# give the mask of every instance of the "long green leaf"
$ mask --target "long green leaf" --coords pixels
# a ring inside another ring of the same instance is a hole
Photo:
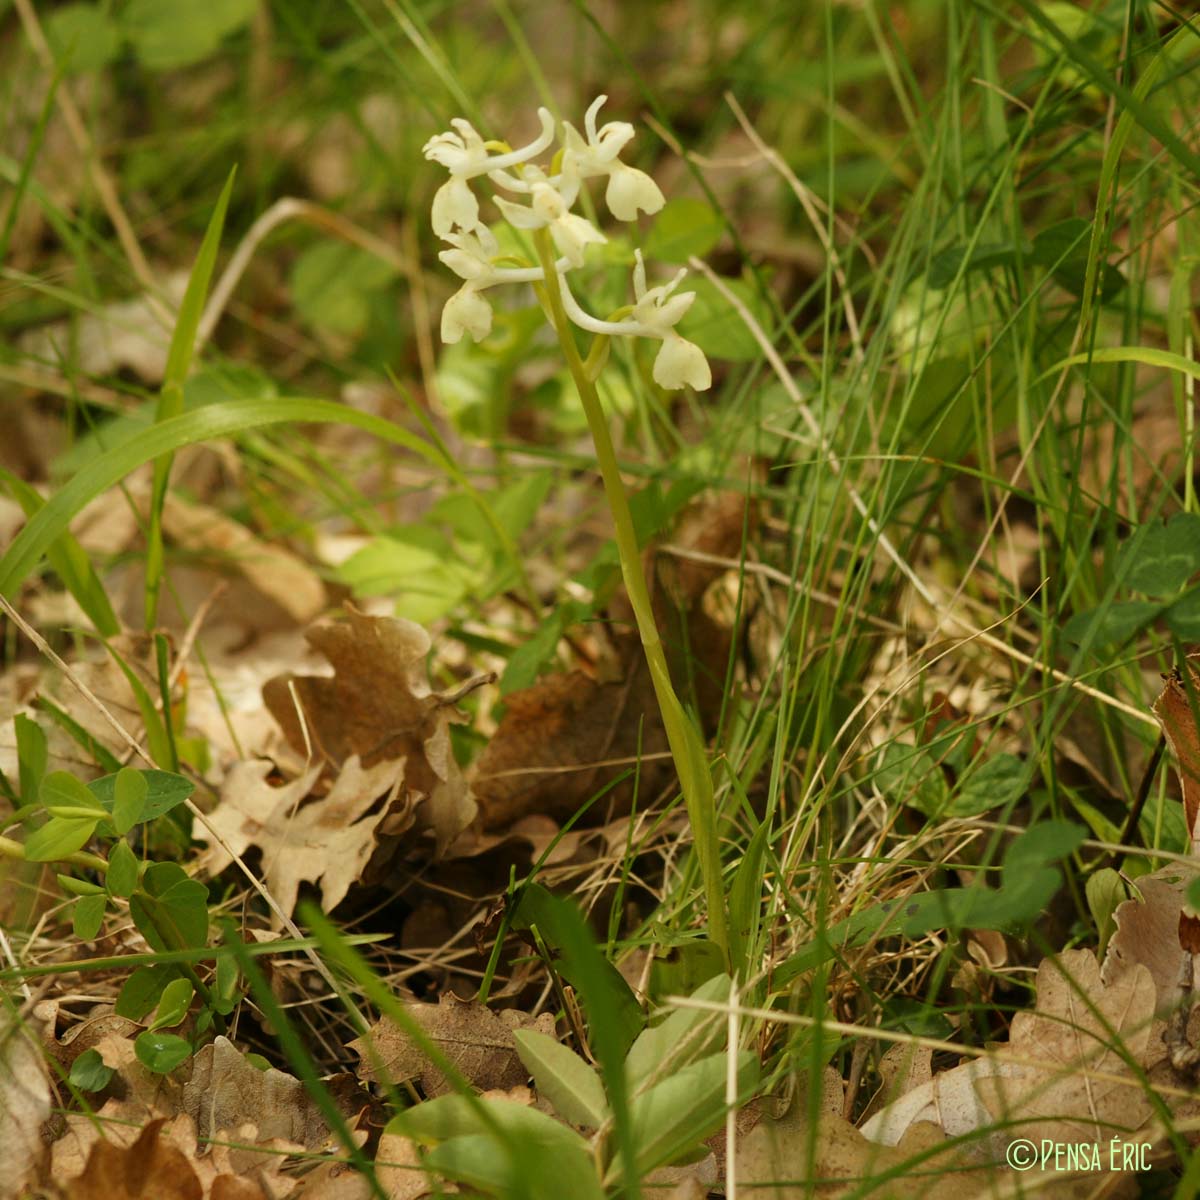
[[[180,447],[283,423],[346,423],[382,439],[412,451],[441,470],[445,467],[441,457],[414,434],[389,421],[330,401],[300,398],[282,399],[271,398],[209,405],[158,423],[94,458],[32,516],[0,560],[0,594],[10,598],[82,508],[139,466]]]
[[[521,1061],[533,1078],[540,1095],[551,1103],[559,1115],[573,1124],[595,1129],[600,1126],[609,1114],[600,1077],[581,1057],[553,1038],[534,1030],[515,1030],[513,1037]]]
[[[1039,379],[1048,377],[1070,366],[1092,363],[1102,364],[1132,362],[1150,366],[1160,366],[1200,380],[1200,363],[1175,353],[1154,347],[1133,346],[1099,347],[1090,352],[1076,354],[1061,360],[1043,372]]]
[[[643,1175],[678,1157],[719,1127],[726,1113],[727,1061],[724,1052],[709,1056],[676,1073],[633,1100],[630,1115],[637,1134],[637,1169]],[[752,1051],[738,1051],[737,1069],[739,1098],[747,1099],[758,1083],[758,1060]],[[604,1181],[609,1187],[621,1178],[620,1161],[614,1159]]]

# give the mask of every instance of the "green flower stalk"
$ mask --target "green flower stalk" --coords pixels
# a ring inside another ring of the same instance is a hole
[[[485,142],[466,120],[454,120],[454,131],[433,137],[424,148],[425,156],[446,166],[452,178],[434,196],[433,230],[451,246],[438,257],[465,282],[442,310],[442,341],[454,344],[466,333],[479,342],[491,331],[492,311],[482,292],[499,284],[533,284],[546,307],[586,416],[613,521],[623,579],[629,597],[688,812],[706,896],[710,937],[728,957],[729,941],[712,778],[703,739],[674,690],[654,616],[628,500],[606,418],[596,390],[594,364],[604,362],[603,348],[612,337],[643,337],[660,341],[652,376],[664,389],[711,387],[711,372],[702,350],[676,333],[676,327],[694,300],[696,293],[675,291],[687,272],[681,270],[670,283],[649,289],[640,251],[636,256],[633,278],[635,301],[618,319],[601,320],[587,313],[570,290],[569,272],[583,265],[587,246],[608,240],[587,219],[570,211],[587,178],[606,177],[606,204],[614,217],[627,222],[662,208],[664,196],[648,175],[619,161],[618,153],[635,134],[632,125],[613,121],[598,129],[595,118],[606,97],[601,96],[587,110],[584,136],[564,122],[563,144],[549,172],[529,163],[553,142],[554,123],[547,109],[538,110],[543,132],[532,143],[516,151],[501,143]],[[497,238],[480,218],[480,208],[469,181],[484,176],[502,190],[529,202],[497,197],[495,202],[510,225],[533,234],[539,262],[502,265]],[[576,345],[572,325],[596,335],[596,347],[585,364]]]

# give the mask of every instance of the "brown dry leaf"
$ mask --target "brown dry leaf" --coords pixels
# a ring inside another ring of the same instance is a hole
[[[992,1124],[991,1114],[980,1098],[976,1086],[977,1081],[1003,1071],[1004,1067],[994,1059],[982,1058],[967,1061],[952,1069],[934,1075],[926,1082],[905,1093],[877,1112],[860,1127],[867,1140],[883,1145],[896,1146],[914,1125],[930,1122],[951,1137],[964,1137]],[[1002,1129],[982,1137],[970,1146],[973,1155],[1000,1162],[1011,1138]]]
[[[26,354],[48,361],[57,361],[59,346],[73,346],[75,369],[90,377],[103,377],[127,367],[148,383],[160,383],[165,368],[171,335],[149,295],[141,294],[127,300],[110,303],[93,312],[75,317],[70,321],[45,325],[23,334],[18,342]],[[188,272],[177,272],[168,274],[161,284],[165,299],[173,309],[181,302],[188,280]]]
[[[67,1130],[52,1146],[50,1178],[60,1183],[86,1178],[97,1146],[106,1144],[117,1150],[127,1151],[150,1125],[161,1126],[161,1140],[185,1158],[206,1200],[223,1196],[231,1200],[283,1200],[295,1190],[296,1181],[282,1173],[289,1155],[305,1152],[305,1146],[278,1138],[261,1138],[255,1125],[249,1122],[231,1130],[200,1153],[195,1124],[187,1113],[177,1113],[172,1119],[146,1109],[139,1101],[109,1099],[95,1117],[73,1112],[66,1117]]]
[[[1192,664],[1200,660],[1200,655],[1191,655],[1184,664],[1189,676],[1188,684],[1179,669],[1173,669],[1166,679],[1163,690],[1154,703],[1153,710],[1161,725],[1165,739],[1175,755],[1180,776],[1185,812],[1185,823],[1190,839],[1192,855],[1200,855],[1200,732],[1192,702],[1200,703],[1200,678]],[[1200,917],[1185,904],[1178,917],[1177,934],[1179,947],[1186,953],[1200,954]]]
[[[887,1050],[882,1057],[878,1069],[882,1082],[877,1092],[868,1105],[863,1117],[869,1117],[885,1108],[890,1108],[900,1099],[932,1082],[932,1051],[928,1048],[899,1042]]]
[[[275,1068],[257,1070],[225,1036],[218,1036],[213,1043],[204,1047],[195,1055],[191,1077],[183,1087],[182,1109],[192,1118],[201,1137],[211,1139],[222,1133],[228,1133],[252,1122],[256,1130],[256,1140],[278,1139],[297,1144],[311,1151],[323,1146],[330,1136],[326,1122],[298,1079]]]
[[[581,670],[546,676],[533,686],[506,696],[506,714],[476,765],[472,783],[485,830],[503,830],[530,813],[541,813],[565,821],[641,757],[638,786],[643,796],[653,796],[666,784],[672,768],[663,758],[668,747],[648,670],[636,638],[623,638],[620,643],[623,679],[603,683]],[[632,778],[605,792],[597,817],[629,811],[633,797]]]
[[[1102,983],[1108,984],[1115,981],[1134,965],[1141,964],[1150,971],[1156,990],[1156,1013],[1163,1018],[1175,1009],[1179,996],[1180,947],[1178,940],[1178,926],[1189,883],[1200,870],[1200,863],[1194,869],[1173,863],[1152,874],[1138,877],[1133,884],[1141,896],[1127,900],[1118,906],[1114,915],[1117,930],[1110,939],[1101,972]]]
[[[40,1136],[40,1128],[50,1114],[51,1096],[45,1064],[34,1039],[27,1029],[12,1018],[6,1008],[0,1007],[0,1196],[17,1195],[36,1172],[45,1151]]]
[[[186,1155],[162,1135],[165,1120],[160,1118],[149,1123],[131,1145],[121,1146],[109,1141],[98,1140],[92,1148],[83,1173],[65,1187],[66,1200],[203,1200],[203,1188]]]
[[[266,1154],[269,1179],[231,1148],[217,1144],[208,1155],[199,1156],[194,1125],[183,1113],[169,1123],[161,1116],[140,1127],[118,1119],[105,1122],[103,1139],[94,1130],[86,1164],[76,1164],[73,1159],[55,1158],[53,1176],[63,1187],[64,1200],[283,1200],[294,1188],[294,1181],[278,1177],[279,1154]],[[257,1136],[253,1125],[237,1132],[254,1143]],[[103,1120],[108,1115],[108,1105],[100,1115]]]
[[[1181,672],[1175,669],[1166,678],[1164,688],[1152,706],[1155,715],[1161,724],[1164,735],[1176,758],[1180,775],[1184,801],[1186,826],[1193,840],[1193,852],[1197,852],[1197,843],[1200,833],[1197,827],[1197,819],[1200,815],[1200,734]],[[1200,655],[1191,655],[1186,661],[1194,686],[1200,687],[1200,679],[1191,664],[1200,661]]]
[[[294,1200],[371,1200],[373,1192],[367,1179],[351,1165],[342,1159],[324,1161],[305,1177],[304,1185]],[[359,1130],[351,1133],[359,1148],[364,1144],[368,1136],[366,1132]]]
[[[421,1158],[417,1144],[405,1136],[386,1132],[381,1135],[376,1155],[375,1168],[380,1183],[387,1193],[389,1200],[415,1200],[428,1194],[432,1188],[428,1174],[421,1166]]]
[[[1134,1131],[1145,1125],[1152,1109],[1117,1046],[1143,1066],[1162,1057],[1162,1045],[1150,1045],[1156,999],[1154,978],[1146,967],[1136,963],[1106,986],[1101,980],[1099,967],[1091,950],[1066,950],[1056,959],[1044,959],[1037,973],[1037,1009],[1016,1014],[1010,1030],[1009,1056],[999,1053],[996,1060],[1005,1070],[977,1081],[976,1088],[995,1120],[1020,1122],[1013,1128],[1013,1136],[1067,1143],[1105,1143],[1120,1130]]]
[[[482,1091],[519,1087],[525,1084],[529,1075],[517,1056],[513,1033],[516,1028],[532,1028],[553,1037],[553,1016],[544,1013],[535,1019],[515,1010],[503,1010],[499,1015],[480,1003],[450,994],[442,996],[438,1004],[408,1002],[406,1011],[458,1070]],[[451,1084],[399,1027],[385,1017],[372,1028],[369,1036],[347,1043],[361,1059],[358,1073],[361,1079],[377,1082],[417,1080],[428,1098],[452,1092]]]
[[[221,567],[235,569],[259,592],[273,601],[297,623],[310,622],[326,607],[327,599],[324,584],[315,571],[299,557],[283,547],[264,541],[244,525],[208,506],[188,503],[172,492],[166,497],[162,517],[164,533],[184,549],[218,556]]]
[[[816,1131],[808,1123],[805,1096],[799,1093],[789,1112],[779,1119],[765,1118],[738,1144],[736,1155],[737,1184],[760,1200],[809,1200],[814,1196],[829,1198],[862,1194],[862,1182],[896,1171],[884,1193],[892,1200],[996,1200],[1000,1197],[1050,1195],[1060,1200],[1137,1195],[1130,1181],[1117,1173],[1074,1177],[1038,1167],[1018,1173],[989,1163],[972,1162],[961,1144],[947,1143],[946,1133],[931,1123],[913,1123],[895,1146],[874,1144],[837,1113],[821,1113]]]
[[[354,755],[346,763],[327,796],[303,801],[322,770],[317,766],[291,784],[277,789],[265,781],[274,768],[267,762],[247,762],[234,767],[224,781],[218,805],[209,818],[212,827],[240,857],[253,844],[262,848],[263,880],[285,913],[292,913],[303,880],[319,885],[325,910],[333,910],[358,878],[377,847],[377,829],[388,815],[393,793],[404,782],[405,761],[382,761],[365,770]],[[215,841],[201,859],[202,868],[215,875],[231,864],[230,854]],[[367,812],[385,797],[389,799],[373,813]]]
[[[414,623],[397,618],[368,616],[347,605],[348,621],[320,623],[307,631],[306,638],[334,667],[333,677],[283,675],[269,680],[263,687],[264,701],[295,751],[305,754],[305,731],[315,750],[337,765],[356,754],[367,768],[388,760],[404,762],[404,786],[417,810],[417,826],[432,830],[439,855],[474,818],[476,807],[452,752],[448,726],[461,719],[450,698],[432,692],[425,679],[424,659],[432,646],[428,634]],[[303,712],[303,728],[296,704]]]

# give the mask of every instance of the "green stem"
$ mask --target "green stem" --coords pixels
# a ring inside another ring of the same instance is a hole
[[[580,356],[563,306],[553,247],[546,229],[539,229],[534,236],[545,279],[545,291],[558,339],[584,408],[613,520],[623,579],[630,600],[688,813],[707,900],[710,938],[729,960],[729,944],[712,778],[705,748],[697,727],[684,710],[672,686],[666,658],[655,621],[631,512],[605,416],[596,390]]]

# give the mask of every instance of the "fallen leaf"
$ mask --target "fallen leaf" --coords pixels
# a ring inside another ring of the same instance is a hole
[[[151,298],[145,294],[105,305],[92,313],[86,313],[71,320],[42,326],[23,335],[19,343],[25,352],[37,360],[56,362],[60,345],[74,348],[74,368],[90,378],[111,375],[123,368],[132,370],[147,383],[160,383],[166,364],[171,335]],[[162,280],[163,296],[174,309],[181,302],[188,280],[187,272],[172,272]]]
[[[976,1090],[976,1081],[1003,1071],[1004,1067],[993,1058],[977,1058],[932,1076],[929,1080],[898,1097],[860,1126],[863,1136],[876,1144],[896,1146],[913,1125],[932,1122],[950,1137],[964,1137],[992,1124],[991,1114]],[[1001,1161],[1011,1137],[1000,1129],[986,1135],[972,1145],[972,1152],[991,1161]]]
[[[653,796],[666,784],[673,768],[663,759],[668,747],[648,670],[636,640],[623,638],[625,675],[620,681],[602,682],[579,670],[546,676],[534,685],[506,697],[506,713],[478,762],[471,780],[485,831],[505,829],[529,814],[538,813],[565,821],[601,791],[605,792],[591,823],[610,814],[630,811],[634,793],[632,767],[639,762],[638,789],[643,796]],[[613,787],[621,774],[630,777]]]
[[[35,1040],[27,1029],[13,1018],[7,1008],[0,1007],[0,1196],[19,1195],[25,1185],[37,1172],[44,1150],[40,1135],[41,1125],[50,1116],[51,1094],[45,1065]]]
[[[427,1171],[422,1168],[420,1154],[416,1143],[402,1135],[385,1133],[380,1136],[375,1165],[377,1176],[381,1185],[385,1190],[389,1200],[415,1200],[428,1194],[432,1188]]]
[[[482,1092],[524,1086],[529,1076],[517,1054],[513,1033],[515,1028],[531,1028],[553,1036],[555,1023],[549,1013],[535,1019],[517,1010],[502,1010],[499,1014],[477,1002],[443,994],[437,1004],[410,1002],[404,1008],[452,1064]],[[376,1023],[367,1037],[356,1038],[347,1045],[360,1057],[359,1078],[376,1082],[412,1080],[419,1082],[427,1098],[451,1093],[453,1086],[398,1025],[385,1018]]]
[[[1178,940],[1178,926],[1189,883],[1200,870],[1200,863],[1194,869],[1173,863],[1151,874],[1138,877],[1133,884],[1140,896],[1128,899],[1119,905],[1114,914],[1116,930],[1109,942],[1101,971],[1101,980],[1106,985],[1115,981],[1138,963],[1148,969],[1154,982],[1156,997],[1155,1011],[1158,1016],[1165,1017],[1176,1008],[1179,998],[1180,947]]]
[[[1014,1123],[1009,1136],[1068,1143],[1107,1143],[1119,1130],[1137,1131],[1150,1117],[1151,1106],[1126,1061],[1125,1054],[1141,1066],[1162,1057],[1162,1047],[1150,1045],[1156,998],[1154,978],[1146,967],[1136,963],[1106,986],[1091,950],[1065,950],[1056,958],[1044,959],[1037,973],[1037,1009],[1015,1015],[1007,1048],[995,1057],[1006,1070],[978,1080],[976,1088],[995,1120]]]
[[[1175,755],[1180,776],[1185,812],[1185,824],[1193,855],[1200,855],[1200,726],[1197,722],[1193,702],[1199,703],[1200,678],[1191,664],[1200,660],[1200,656],[1191,655],[1184,664],[1189,678],[1186,684],[1181,670],[1173,669],[1166,679],[1163,690],[1152,707],[1161,725],[1165,739]],[[1183,952],[1194,955],[1200,952],[1200,917],[1185,903],[1179,913],[1177,925],[1178,944]]]
[[[324,584],[318,575],[303,559],[284,548],[261,539],[245,526],[211,507],[187,502],[170,492],[164,504],[162,518],[164,533],[181,548],[190,552],[218,556],[221,567],[237,571],[258,591],[278,605],[293,620],[299,623],[311,621],[325,608],[327,601]]]
[[[403,785],[415,808],[418,798],[417,827],[433,831],[438,855],[471,823],[477,809],[452,752],[448,726],[461,719],[450,698],[430,691],[423,664],[431,645],[428,634],[416,624],[397,618],[368,616],[347,605],[348,621],[320,623],[307,631],[306,638],[334,667],[333,677],[283,675],[269,680],[263,687],[263,699],[293,748],[303,755],[310,740],[314,750],[338,766],[355,754],[367,769],[383,762],[403,761]]]
[[[193,1120],[200,1136],[209,1139],[235,1130],[249,1122],[255,1126],[257,1140],[278,1139],[297,1144],[311,1151],[323,1146],[329,1140],[329,1130],[324,1118],[300,1081],[291,1075],[274,1068],[259,1070],[224,1036],[219,1036],[195,1055],[191,1076],[182,1089],[182,1108]]]
[[[889,1048],[882,1056],[878,1068],[881,1079],[881,1086],[869,1104],[864,1116],[869,1117],[885,1108],[890,1108],[900,1099],[932,1082],[932,1051],[928,1048],[903,1043],[899,1043]]]
[[[292,913],[302,881],[319,885],[325,910],[333,910],[361,875],[377,846],[377,828],[390,815],[394,794],[404,781],[406,761],[385,760],[365,770],[356,756],[348,758],[327,796],[304,800],[322,770],[317,766],[289,785],[277,789],[266,782],[274,766],[264,761],[235,765],[223,783],[220,801],[208,820],[213,830],[222,836],[231,851],[242,856],[253,844],[262,848],[262,879],[285,913]],[[201,860],[202,867],[215,876],[233,861],[230,852],[214,841]]]
[[[759,1200],[808,1200],[814,1195],[828,1198],[858,1196],[874,1189],[863,1185],[891,1176],[881,1194],[896,1200],[998,1200],[1002,1197],[1052,1196],[1059,1200],[1138,1195],[1135,1182],[1116,1172],[1106,1172],[1103,1176],[1060,1174],[1050,1166],[1034,1165],[1032,1169],[1014,1173],[1007,1166],[971,1160],[969,1144],[948,1140],[945,1132],[933,1123],[913,1122],[894,1145],[874,1144],[837,1113],[821,1112],[814,1130],[808,1119],[807,1097],[800,1091],[789,1111],[779,1118],[763,1118],[738,1145],[736,1153],[737,1184]]]
[[[120,1146],[110,1141],[98,1140],[92,1148],[83,1174],[69,1183],[64,1191],[68,1200],[204,1200],[203,1188],[185,1154],[161,1136],[165,1120],[159,1119],[149,1123],[131,1145]]]

